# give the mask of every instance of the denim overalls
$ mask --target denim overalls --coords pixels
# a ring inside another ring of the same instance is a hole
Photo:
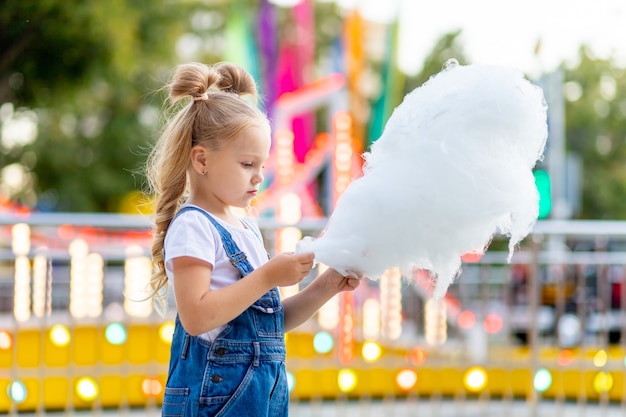
[[[240,315],[226,325],[225,329],[211,342],[188,334],[182,326],[180,320],[176,317],[168,375],[162,407],[162,416],[204,416],[287,416],[289,401],[288,387],[285,367],[284,314],[277,287],[264,295]],[[238,268],[243,277],[254,269],[234,242],[229,232],[207,213],[195,207],[188,206],[181,209],[177,216],[188,210],[200,210],[212,223],[220,234],[223,246],[233,265]]]

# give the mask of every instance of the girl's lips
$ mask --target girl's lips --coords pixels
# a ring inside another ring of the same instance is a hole
[[[248,194],[255,195],[258,193],[258,190],[251,190],[253,191],[249,191]]]

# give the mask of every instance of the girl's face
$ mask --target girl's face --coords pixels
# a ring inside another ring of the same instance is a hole
[[[244,130],[224,147],[216,151],[207,151],[207,172],[200,180],[202,192],[209,200],[214,209],[225,209],[229,206],[247,208],[255,197],[264,178],[263,174],[264,166],[269,156],[271,141],[269,132],[266,128],[259,126],[253,126]]]

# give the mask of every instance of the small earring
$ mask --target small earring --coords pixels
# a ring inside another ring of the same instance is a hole
[[[202,171],[201,174],[202,176],[206,175],[206,171]]]

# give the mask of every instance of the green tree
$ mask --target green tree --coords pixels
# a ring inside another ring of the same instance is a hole
[[[626,220],[626,163],[626,100],[620,92],[626,91],[626,70],[616,64],[610,59],[595,59],[591,52],[584,46],[580,49],[578,65],[565,70],[564,92],[566,103],[565,111],[566,123],[566,138],[568,151],[579,156],[582,162],[581,195],[581,209],[578,217],[589,219],[607,219]]]
[[[460,29],[443,35],[432,48],[430,52],[425,59],[421,71],[417,74],[407,78],[405,89],[405,94],[420,86],[425,83],[428,79],[442,70],[445,63],[450,59],[456,59],[462,65],[472,64],[468,60],[464,51],[458,40],[462,32]]]
[[[131,173],[139,167],[145,156],[146,143],[154,131],[160,102],[155,94],[175,61],[174,44],[190,25],[186,15],[192,7],[174,2],[154,2],[147,0],[106,2],[70,0],[7,0],[0,5],[0,24],[4,29],[0,34],[0,98],[4,122],[24,109],[33,109],[39,131],[36,140],[21,146],[0,142],[0,166],[6,167],[12,164],[21,165],[33,190],[26,188],[11,197],[44,210],[75,211],[116,211],[127,192],[140,187]]]

